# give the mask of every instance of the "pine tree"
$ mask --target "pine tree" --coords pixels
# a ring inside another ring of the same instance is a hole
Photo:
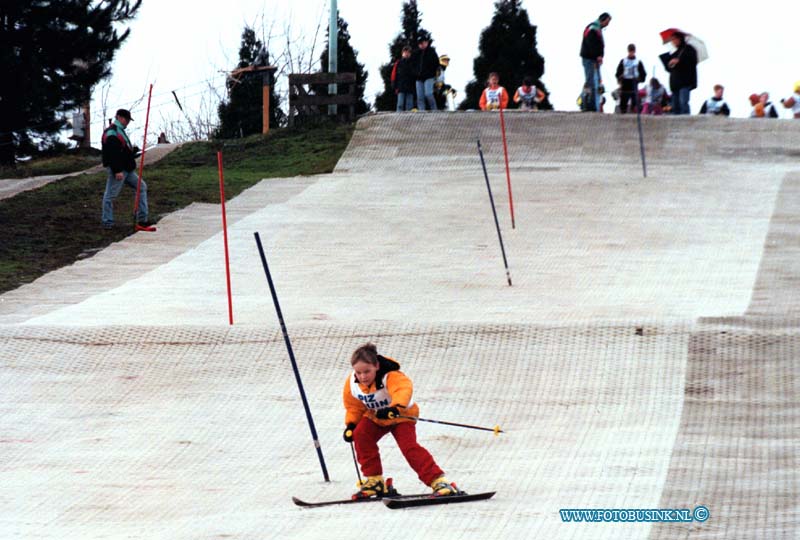
[[[416,0],[409,0],[402,5],[401,30],[389,46],[390,61],[380,67],[380,72],[384,85],[384,91],[376,97],[375,108],[379,111],[394,111],[396,107],[396,95],[392,87],[391,75],[395,61],[401,57],[403,47],[407,45],[415,47],[419,34],[431,34],[421,26],[421,17]]]
[[[56,139],[57,133],[65,126],[64,113],[89,100],[93,85],[110,75],[114,54],[129,35],[129,28],[119,34],[116,28],[118,24],[132,20],[139,8],[142,0],[107,0],[103,2],[91,2],[87,0],[0,1],[0,60],[3,82],[0,86],[0,165],[14,165],[17,156],[51,145]]]
[[[218,106],[218,113],[220,124],[214,135],[218,138],[235,138],[262,132],[263,85],[261,72],[250,73],[241,72],[233,75],[227,80],[229,99]],[[257,39],[254,29],[246,26],[242,34],[237,69],[245,68],[254,64],[263,47],[263,43]],[[280,99],[275,92],[275,87],[273,83],[270,87],[270,115],[269,124],[270,128],[280,127],[284,122],[285,114],[280,108]],[[265,65],[269,65],[269,52],[264,59]]]
[[[356,73],[356,92],[357,102],[355,108],[356,116],[369,112],[370,106],[364,99],[364,94],[368,75],[363,64],[359,63],[357,57],[358,51],[354,50],[350,42],[351,37],[348,30],[348,23],[338,16],[337,54],[337,72],[342,73]],[[322,72],[328,72],[329,49],[328,42],[329,30],[326,34],[326,46],[320,58]],[[320,95],[328,95],[327,86],[316,90]],[[346,93],[346,87],[342,84],[338,90],[339,95]]]
[[[497,72],[500,78],[500,83],[512,96],[525,77],[532,77],[535,86],[547,94],[547,90],[541,80],[544,70],[544,58],[537,52],[536,27],[531,24],[527,11],[521,7],[522,0],[498,0],[495,4],[495,11],[491,24],[482,31],[479,43],[479,55],[474,59],[473,68],[475,79],[469,82],[466,89],[466,96],[459,109],[477,109],[479,100],[490,72]],[[539,106],[540,109],[553,109],[547,97]]]

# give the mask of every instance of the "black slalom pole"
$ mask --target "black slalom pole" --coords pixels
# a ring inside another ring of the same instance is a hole
[[[507,277],[508,285],[512,287],[512,282],[509,270],[505,251],[498,219],[491,189],[484,157],[479,137],[477,143],[479,153],[488,191],[491,205],[498,235],[502,255]]]
[[[643,129],[641,119],[641,106],[639,98],[638,82],[635,89],[634,98],[634,103],[636,107],[637,111],[637,118],[638,132],[640,145],[640,149],[643,172],[643,177],[647,179],[647,172],[645,154],[645,150],[643,136]]]
[[[325,482],[330,481],[322,452],[321,447],[304,389],[299,371],[290,340],[282,314],[278,299],[258,232],[254,233],[258,249],[269,286],[277,314],[296,380],[305,410],[313,440],[319,459]]]

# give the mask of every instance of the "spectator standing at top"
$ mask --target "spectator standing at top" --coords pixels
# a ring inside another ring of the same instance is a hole
[[[481,96],[479,103],[481,110],[492,110],[507,109],[509,98],[508,93],[505,88],[499,85],[499,75],[493,71],[489,76],[488,80],[488,84]]]
[[[436,101],[437,109],[442,110],[448,110],[448,97],[455,94],[455,92],[451,85],[447,84],[445,78],[445,73],[449,65],[450,59],[448,55],[444,54],[439,57],[439,65],[434,82],[434,96]]]
[[[611,20],[610,13],[604,12],[594,21],[585,27],[580,52],[585,75],[585,82],[588,86],[591,92],[591,97],[585,105],[587,111],[599,111],[601,100],[599,90],[600,83],[602,79],[600,75],[600,68],[603,62],[604,52],[604,40],[602,32],[608,25]]]
[[[418,48],[411,57],[416,70],[416,82],[417,108],[420,110],[425,110],[426,106],[431,110],[437,110],[434,94],[434,84],[439,66],[439,57],[435,49],[430,44],[430,37],[426,34],[421,34],[418,38]]]
[[[780,103],[781,102],[785,108],[789,108],[792,112],[795,119],[800,119],[800,81],[797,81],[794,85],[793,91],[795,91],[791,97],[785,99],[781,99]]]
[[[413,49],[409,46],[404,46],[402,50],[401,57],[395,64],[392,79],[393,87],[397,96],[396,112],[410,111],[414,106],[414,94],[416,82],[416,74],[411,56]]]
[[[724,87],[717,83],[714,87],[714,95],[703,103],[699,114],[730,116],[730,110],[723,97]]]
[[[672,93],[672,114],[681,115],[690,115],[690,92],[697,87],[697,71],[698,57],[697,52],[693,46],[687,43],[685,34],[676,31],[670,39],[675,50],[667,56],[666,68],[670,73],[670,89]]]
[[[646,72],[643,63],[636,58],[636,48],[634,44],[629,44],[627,48],[628,55],[619,62],[616,72],[616,77],[620,86],[620,113],[624,113],[628,112],[628,103],[631,102],[634,110],[638,107],[638,84],[646,81]]]

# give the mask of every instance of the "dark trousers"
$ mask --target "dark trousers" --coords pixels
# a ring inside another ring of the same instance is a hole
[[[632,79],[622,79],[620,97],[620,113],[636,112],[638,96],[637,94],[638,90],[638,85],[636,80]],[[628,108],[630,102],[630,112]]]

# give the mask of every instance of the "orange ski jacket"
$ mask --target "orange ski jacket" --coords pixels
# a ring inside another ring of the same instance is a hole
[[[381,426],[389,426],[404,422],[414,422],[412,419],[400,418],[381,420],[376,417],[376,412],[381,409],[392,407],[397,407],[402,415],[407,416],[418,417],[419,409],[413,400],[413,385],[411,380],[399,370],[399,363],[393,359],[379,355],[379,369],[374,382],[368,387],[361,384],[356,380],[354,371],[350,373],[345,382],[343,390],[343,401],[345,409],[345,424],[358,423],[362,418],[366,418]]]

